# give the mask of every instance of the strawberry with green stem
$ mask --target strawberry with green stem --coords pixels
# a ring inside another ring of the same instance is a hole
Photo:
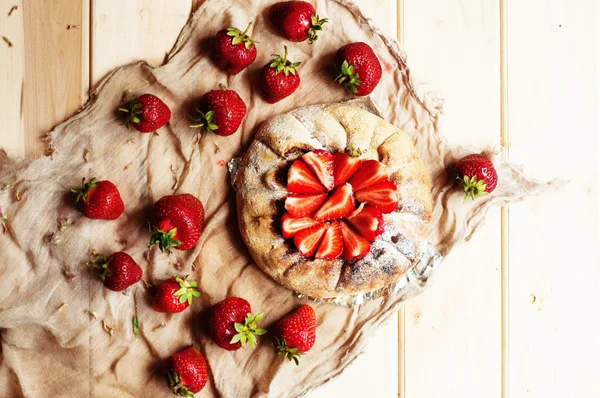
[[[359,96],[364,96],[369,94],[375,89],[381,78],[382,74],[382,70],[380,62],[372,49],[368,44],[361,42],[356,42],[344,46],[337,51],[336,56],[336,63],[338,74],[335,81],[342,85],[350,92]]]
[[[263,317],[262,313],[256,315],[252,314],[250,305],[247,300],[237,297],[229,297],[215,305],[210,313],[209,324],[210,335],[213,340],[219,347],[232,351],[245,347],[248,342],[252,348],[256,347],[257,341],[256,336],[264,335],[266,330],[258,328],[257,324]]]
[[[156,312],[171,313],[175,313],[183,311],[191,304],[194,297],[200,297],[201,293],[197,289],[197,282],[187,280],[188,276],[182,278],[178,277],[168,279],[162,284],[158,286],[157,291],[152,302],[152,307]]]
[[[269,19],[281,35],[288,40],[295,42],[301,42],[308,39],[310,44],[314,43],[318,39],[317,32],[322,31],[322,26],[329,20],[326,18],[320,19],[311,3],[303,1],[285,1],[273,4],[269,10]]]
[[[192,346],[184,349],[173,355],[169,359],[169,367],[167,375],[169,386],[175,395],[186,397],[193,397],[194,394],[201,391],[207,383],[208,379],[208,366],[206,360],[199,350]]]
[[[91,219],[114,220],[118,218],[124,211],[125,207],[117,187],[112,182],[105,180],[99,181],[95,178],[91,178],[88,182],[84,177],[80,188],[71,190],[75,197],[74,202],[80,209],[85,216]]]
[[[250,22],[247,27],[243,32],[233,26],[218,32],[216,36],[215,57],[215,61],[218,67],[231,75],[237,74],[254,62],[257,55],[256,42],[251,36],[247,34],[251,24]]]
[[[212,90],[201,97],[196,108],[196,114],[190,117],[195,123],[189,126],[192,128],[202,128],[206,133],[211,132],[221,136],[228,136],[235,133],[241,124],[246,114],[247,108],[244,102],[238,94],[232,90]]]
[[[261,73],[261,86],[266,98],[267,103],[275,103],[291,95],[300,86],[300,76],[296,69],[302,62],[293,62],[287,59],[288,53],[287,46],[284,46],[284,56],[277,54],[273,54],[273,59],[262,68]]]
[[[100,269],[99,275],[105,287],[114,291],[122,291],[142,279],[142,269],[127,253],[121,252],[117,252],[108,257],[108,259],[100,258],[102,262]]]
[[[305,304],[295,310],[281,319],[276,326],[276,347],[279,355],[283,356],[299,365],[299,358],[312,348],[315,342],[316,336],[316,315],[312,307]]]
[[[483,154],[471,154],[460,160],[455,167],[455,181],[461,187],[465,194],[464,198],[465,202],[469,197],[474,200],[479,197],[489,194],[496,188],[498,181],[498,176],[493,164],[488,157]]]
[[[169,121],[171,116],[171,112],[168,106],[159,98],[152,94],[144,94],[128,102],[127,107],[120,107],[118,110],[127,114],[124,124],[128,127],[131,125],[139,131],[145,133],[153,132],[166,125]]]
[[[153,205],[150,227],[152,234],[150,241],[149,247],[158,246],[161,251],[171,252],[171,248],[175,248],[179,250],[188,250],[196,245],[202,233],[204,221],[204,210],[201,200],[190,194],[181,194],[164,196]]]

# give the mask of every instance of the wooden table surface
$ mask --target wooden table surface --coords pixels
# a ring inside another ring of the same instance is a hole
[[[396,320],[379,331],[365,352],[343,375],[309,396],[314,397],[479,397],[600,397],[600,306],[599,209],[600,167],[599,129],[600,101],[600,37],[595,24],[600,20],[600,3],[591,0],[359,0],[361,7],[389,36],[396,37],[405,46],[414,78],[445,98],[445,114],[441,128],[452,144],[502,147],[510,160],[524,165],[531,174],[543,180],[559,177],[571,181],[563,192],[530,199],[511,207],[491,211],[484,226],[469,243],[458,248],[445,259],[430,290],[407,304]],[[0,0],[0,33],[7,41],[0,40],[0,145],[14,155],[39,156],[44,152],[43,133],[68,117],[86,101],[90,89],[113,68],[143,58],[160,65],[189,16],[202,0]]]

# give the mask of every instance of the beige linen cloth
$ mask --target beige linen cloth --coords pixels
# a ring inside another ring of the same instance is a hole
[[[316,44],[287,43],[291,60],[300,61],[301,86],[293,96],[273,106],[264,102],[256,88],[257,72],[270,58],[271,53],[282,53],[284,43],[266,22],[267,8],[274,0],[206,0],[182,32],[166,64],[159,68],[140,62],[115,70],[98,86],[83,110],[51,131],[50,156],[34,159],[12,159],[0,150],[0,201],[5,229],[0,238],[0,324],[1,338],[0,397],[169,397],[165,379],[165,358],[192,343],[206,355],[210,368],[210,381],[199,397],[268,397],[299,396],[338,375],[363,351],[375,330],[399,308],[406,297],[420,290],[424,281],[398,295],[383,297],[352,308],[315,304],[318,320],[316,345],[302,360],[299,367],[276,356],[268,334],[258,348],[229,352],[216,347],[206,335],[206,309],[231,294],[247,298],[256,312],[264,312],[264,327],[269,327],[303,300],[273,282],[254,265],[238,233],[235,202],[226,164],[232,157],[241,155],[261,123],[269,117],[305,105],[349,99],[350,95],[333,83],[329,67],[338,48],[353,41],[369,42],[380,59],[385,73],[371,97],[386,119],[411,134],[432,176],[434,207],[430,241],[444,256],[457,243],[470,238],[491,206],[504,205],[555,187],[536,183],[495,155],[494,159],[501,181],[493,194],[463,205],[463,196],[452,187],[447,168],[467,151],[449,150],[437,127],[442,101],[416,95],[403,54],[395,41],[382,36],[351,2],[344,0],[316,0],[319,16],[331,18]],[[92,250],[107,255],[115,251],[127,251],[143,268],[145,281],[156,284],[172,276],[189,274],[198,282],[204,295],[182,314],[158,314],[149,307],[149,290],[140,282],[123,294],[106,290],[87,264]],[[168,255],[147,249],[149,234],[145,220],[153,202],[166,194],[190,192],[200,198],[206,209],[205,230],[198,245],[190,251]],[[239,133],[229,137],[208,136],[200,139],[186,116],[202,93],[221,86],[236,90],[248,105],[248,113]],[[86,219],[73,208],[66,193],[79,185],[82,176],[113,180],[119,188],[127,208],[124,215],[112,222]],[[215,32],[230,25],[242,28],[252,21],[251,33],[258,42],[258,59],[248,70],[231,77],[218,70],[207,55]],[[115,110],[129,88],[136,94],[148,92],[160,96],[173,110],[171,123],[153,135],[125,129]],[[133,335],[132,317],[138,316],[140,336]]]

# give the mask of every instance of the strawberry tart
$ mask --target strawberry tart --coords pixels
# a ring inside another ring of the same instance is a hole
[[[286,288],[314,298],[325,299],[375,291],[393,284],[417,262],[425,241],[431,216],[430,177],[411,139],[406,133],[382,119],[363,101],[348,102],[306,107],[272,118],[263,125],[241,160],[234,178],[239,224],[242,236],[253,258],[261,269]]]

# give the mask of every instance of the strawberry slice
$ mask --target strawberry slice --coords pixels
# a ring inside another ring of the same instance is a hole
[[[339,152],[334,155],[334,187],[340,186],[344,183],[361,167],[362,161],[358,158],[352,157],[347,154],[343,152]]]
[[[368,160],[363,162],[361,166],[352,176],[349,182],[352,186],[355,192],[374,184],[380,182],[387,180],[388,176],[384,166],[379,162],[375,160]]]
[[[333,221],[325,233],[315,256],[315,258],[320,259],[330,260],[338,258],[342,254],[343,248],[343,239],[341,231],[341,227],[337,221]]]
[[[285,212],[281,219],[281,225],[282,231],[284,238],[290,238],[294,236],[297,232],[303,229],[319,224],[319,222],[310,217],[295,218],[290,215],[292,214]]]
[[[364,257],[370,252],[370,245],[369,241],[353,230],[351,226],[347,222],[342,220],[340,223],[341,230],[343,238],[343,249],[342,258],[345,260],[350,260]]]
[[[334,158],[332,154],[325,150],[314,150],[303,155],[302,158],[304,161],[315,174],[321,183],[328,191],[334,189]]]
[[[355,207],[355,199],[353,193],[352,186],[349,184],[345,184],[337,188],[333,191],[323,205],[314,213],[313,217],[319,221],[326,221],[345,217],[353,211]]]
[[[289,169],[288,174],[288,182],[287,187],[290,192],[297,193],[324,193],[328,190],[322,185],[314,174],[303,160],[296,160]]]
[[[328,223],[321,223],[302,230],[296,233],[294,237],[294,243],[297,248],[302,256],[307,257],[312,256],[317,249],[324,235],[328,228]]]
[[[373,206],[367,205],[357,214],[350,216],[347,220],[350,225],[365,238],[371,242],[384,231],[384,223],[382,211]]]
[[[372,205],[376,207],[386,214],[394,211],[397,205],[399,198],[396,185],[392,181],[379,182],[359,191],[355,195],[357,200],[360,202]]]
[[[285,201],[285,207],[291,216],[295,218],[306,217],[315,211],[327,198],[327,193],[322,193],[320,194],[311,194],[307,195],[299,194],[288,194],[288,195]]]

